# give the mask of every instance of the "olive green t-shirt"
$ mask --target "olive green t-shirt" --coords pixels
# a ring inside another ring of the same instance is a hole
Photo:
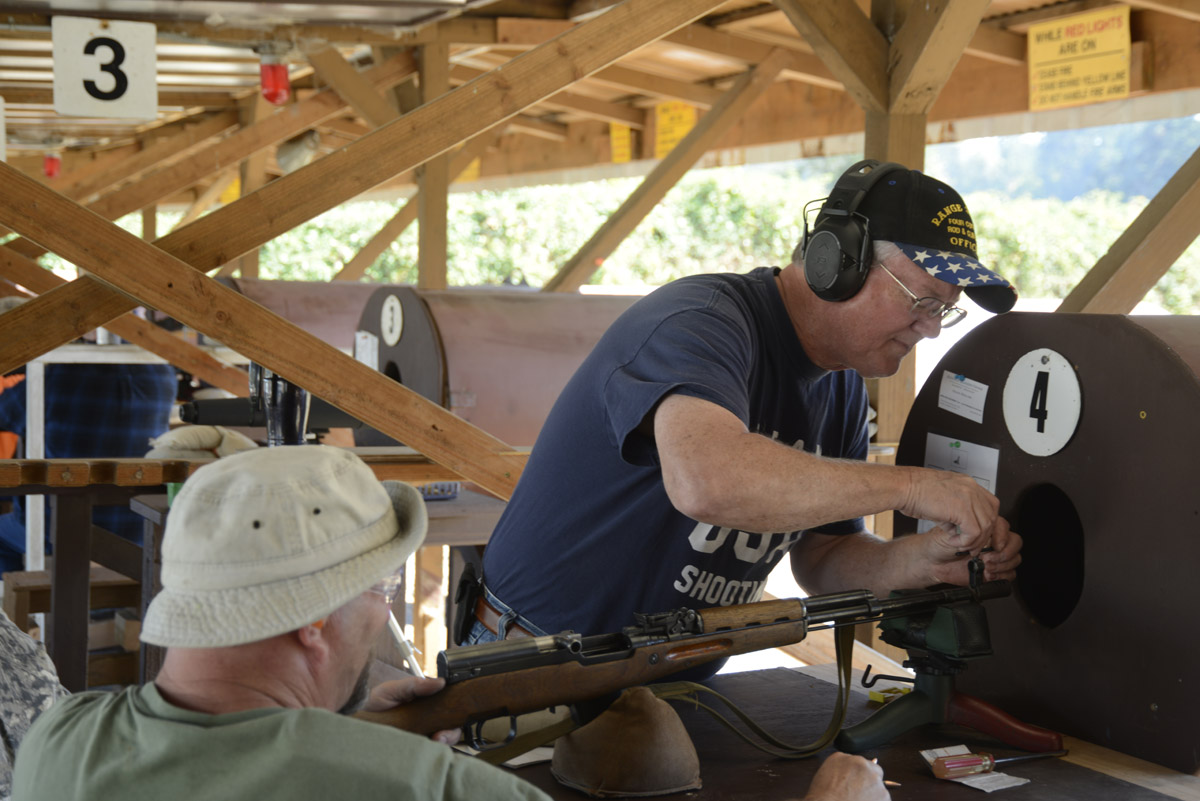
[[[449,748],[420,736],[318,709],[260,709],[213,716],[175,707],[161,697],[153,683],[115,693],[84,693],[60,700],[36,721],[18,750],[14,778],[14,801],[98,800],[147,801],[181,798],[197,801],[237,799],[295,801],[441,799],[510,799],[548,801],[543,792],[503,770],[454,752]]]

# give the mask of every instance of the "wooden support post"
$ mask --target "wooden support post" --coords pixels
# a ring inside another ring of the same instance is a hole
[[[401,208],[341,270],[331,280],[358,280],[366,271],[417,217],[418,200],[413,196]],[[486,151],[502,133],[501,125],[496,130],[485,132],[472,139],[450,158],[449,175],[451,182]]]
[[[269,148],[260,148],[252,153],[242,162],[240,170],[240,195],[245,196],[264,186],[267,181],[266,170],[269,152]],[[245,127],[252,127],[266,120],[273,114],[275,109],[260,93],[256,92],[248,100],[243,112],[245,119]],[[241,276],[245,278],[257,278],[259,274],[259,250],[255,248],[242,255],[238,261],[238,268]]]
[[[1200,234],[1200,215],[1195,212],[1200,206],[1200,148],[1188,159],[1063,301],[1056,311],[1073,312],[1128,314]]]
[[[775,5],[780,8],[829,69],[844,85],[846,90],[865,110],[884,111],[889,107],[889,43],[855,3],[830,3],[825,0],[775,0]]]
[[[155,242],[158,247],[205,273],[387,179],[420,164],[610,64],[631,51],[697,19],[720,4],[720,0],[627,0],[621,5],[577,27],[333,153]],[[102,324],[136,305],[89,275],[24,304],[25,313],[0,315],[0,372],[10,370]],[[0,225],[8,215],[0,208]]]
[[[150,205],[142,210],[142,238],[148,241],[154,241],[157,237],[157,205]]]
[[[414,643],[421,652],[422,669],[428,675],[437,675],[437,654],[448,647],[447,629],[445,616],[444,565],[446,546],[426,546],[418,550],[416,560],[416,579],[414,589]]]
[[[746,109],[771,86],[789,55],[784,50],[774,50],[757,67],[743,75],[725,95],[675,147],[592,237],[543,287],[543,291],[555,292],[577,291],[662,198],[716,141],[739,120]]]
[[[449,157],[443,153],[428,161],[417,170],[418,204],[418,287],[426,289],[445,289],[447,285],[448,234],[447,230],[449,175]],[[443,43],[424,45],[420,50],[420,74],[422,99],[426,105],[449,90],[449,46]]]

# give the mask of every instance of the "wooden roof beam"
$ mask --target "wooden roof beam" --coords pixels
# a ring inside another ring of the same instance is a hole
[[[741,67],[751,66],[758,63],[767,51],[762,42],[748,36],[733,34],[701,24],[694,24],[667,37],[662,41],[678,46],[694,49],[709,55],[717,56]],[[797,39],[793,47],[789,49],[789,61],[781,73],[782,77],[840,91],[844,90],[844,85],[821,59],[811,53],[802,41]]]
[[[417,218],[419,201],[414,195],[401,208],[334,276],[332,280],[352,281],[360,279],[366,271],[383,253]],[[468,168],[475,159],[481,157],[502,133],[502,130],[484,132],[466,143],[450,160],[449,174],[451,182]]]
[[[572,112],[599,120],[623,124],[640,129],[645,125],[643,112],[625,104],[607,102],[572,92],[563,91],[543,100],[540,105]],[[462,83],[466,83],[487,74],[487,71],[459,64],[451,66],[450,75],[453,80]],[[499,69],[503,69],[508,65],[502,65]]]
[[[722,0],[627,0],[620,6],[573,29],[484,76],[410,112],[398,120],[297,171],[276,180],[253,193],[155,241],[157,246],[204,273],[388,179],[420,164],[472,136],[503,121],[646,44],[701,17]],[[84,276],[24,304],[22,316],[0,315],[0,372],[8,371],[131,309],[136,304],[92,276]],[[0,195],[0,224],[15,228],[26,215],[41,216],[37,210],[4,209],[4,203],[20,203],[22,198]],[[0,164],[0,177],[16,171]],[[28,321],[37,319],[37,326],[26,327]]]
[[[248,377],[244,371],[217,359],[202,349],[131,313],[126,313],[110,321],[106,327],[119,336],[165,359],[170,363],[215,386],[241,397],[248,396]],[[68,282],[5,246],[0,246],[0,275],[38,294],[46,293]]]
[[[850,95],[867,111],[886,111],[889,105],[888,41],[856,4],[848,2],[830,3],[825,0],[775,0],[776,3]]]
[[[365,365],[172,256],[77,205],[14,170],[0,164],[0,176],[14,191],[0,199],[5,220],[19,219],[18,228],[35,240],[47,243],[63,257],[86,266],[91,274],[113,287],[107,294],[117,302],[110,309],[124,304],[127,296],[137,297],[322,398],[501,497],[510,496],[525,460],[514,449],[376,370]],[[35,304],[43,295],[10,312],[15,324],[29,330],[37,329]],[[13,193],[26,199],[14,202]]]
[[[741,77],[725,95],[671,151],[597,231],[581,249],[575,253],[543,287],[543,292],[560,292],[577,291],[681,178],[742,116],[745,110],[771,86],[789,58],[787,51],[777,49],[770,52],[759,65]]]
[[[306,55],[307,59],[321,79],[331,87],[365,120],[375,128],[384,125],[398,117],[400,112],[377,88],[375,84],[351,65],[335,47],[327,46]]]
[[[965,47],[976,31],[989,0],[931,0],[910,6],[906,18],[889,47],[888,73],[890,78],[888,112],[901,114],[927,113],[962,55]]]
[[[1200,205],[1200,149],[1196,150],[1062,302],[1056,311],[1066,312],[1129,314],[1200,234],[1200,217],[1195,211]]]
[[[89,175],[65,176],[70,181],[59,189],[71,199],[86,203],[101,195],[123,181],[134,180],[165,163],[186,157],[215,137],[223,134],[238,124],[238,114],[235,109],[198,118],[189,118],[154,129],[141,137],[142,147],[137,153],[122,157],[105,169]]]

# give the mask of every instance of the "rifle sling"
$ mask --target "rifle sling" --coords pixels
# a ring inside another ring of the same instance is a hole
[[[850,691],[850,677],[852,661],[849,657],[853,644],[853,627],[844,627],[835,632],[835,648],[838,672],[838,698],[832,718],[825,731],[812,743],[797,746],[783,742],[766,731],[731,701],[710,688],[691,682],[679,682],[650,685],[655,695],[666,700],[686,701],[707,712],[750,745],[777,758],[794,759],[809,758],[821,752],[833,742],[843,725]],[[718,710],[698,699],[700,694],[711,695],[725,705],[762,742],[757,741],[743,731]]]
[[[502,745],[482,751],[478,754],[478,758],[492,765],[498,765],[536,748],[547,744],[579,727],[574,715],[570,715],[562,720],[540,729],[516,736],[510,741]]]
[[[843,627],[835,631],[835,648],[838,678],[838,699],[830,723],[820,737],[812,743],[800,746],[790,745],[772,736],[724,696],[702,685],[691,682],[672,682],[649,686],[655,695],[666,700],[685,700],[706,711],[749,744],[775,757],[791,759],[811,758],[830,745],[841,729],[844,722],[850,692],[854,627]],[[572,715],[552,725],[517,736],[508,743],[479,753],[478,758],[490,764],[497,765],[553,741],[577,728],[579,724]],[[731,710],[762,742],[755,741],[716,709],[700,701],[698,697],[702,692],[712,695]]]

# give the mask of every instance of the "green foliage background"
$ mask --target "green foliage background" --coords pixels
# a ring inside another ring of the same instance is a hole
[[[1200,114],[1192,117],[1063,132],[991,138],[929,147],[927,170],[961,189],[976,221],[981,258],[1015,283],[1025,298],[1063,298],[1145,207],[1149,199],[1200,144]],[[594,274],[591,283],[603,286],[659,285],[684,275],[717,271],[743,271],[759,265],[786,264],[801,233],[804,202],[824,196],[840,172],[856,158],[844,156],[778,164],[694,171],[681,181]],[[568,260],[637,186],[640,177],[567,185],[546,185],[507,190],[455,193],[450,196],[448,279],[451,286],[505,285],[541,286]],[[259,268],[264,279],[329,280],[404,203],[360,202],[343,205],[263,246]],[[1185,252],[1146,299],[1174,313],[1200,314],[1200,241]],[[416,283],[417,230],[414,224],[370,267],[363,281]],[[133,232],[140,229],[140,216],[131,215],[120,222]],[[179,215],[163,215],[158,230],[165,233]]]

